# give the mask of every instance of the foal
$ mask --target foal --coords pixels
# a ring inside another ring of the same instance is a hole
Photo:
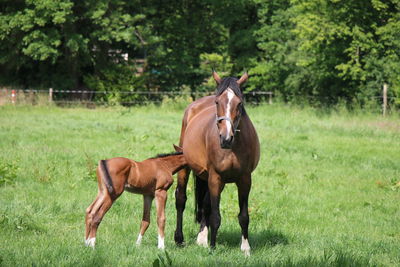
[[[167,197],[167,191],[173,183],[173,179],[172,175],[186,166],[186,161],[183,155],[181,148],[174,145],[176,153],[164,154],[139,162],[134,161],[127,158],[118,157],[106,160],[100,160],[97,168],[98,190],[98,194],[96,198],[86,210],[86,217],[85,221],[86,225],[85,244],[94,248],[95,244],[97,229],[103,217],[115,201],[125,190],[129,192],[143,195],[143,215],[139,235],[135,244],[140,245],[142,238],[150,223],[150,214],[151,204],[154,197],[156,198],[157,219],[158,231],[158,248],[164,249],[165,208]]]

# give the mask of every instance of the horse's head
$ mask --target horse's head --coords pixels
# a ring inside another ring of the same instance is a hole
[[[233,145],[235,133],[239,124],[241,116],[243,112],[243,96],[241,91],[240,86],[247,81],[248,77],[247,73],[243,74],[240,79],[230,77],[222,79],[219,76],[214,70],[213,72],[213,76],[218,85],[215,99],[216,109],[217,110],[216,117],[216,121],[219,133],[220,141],[221,148],[226,149],[230,149]]]

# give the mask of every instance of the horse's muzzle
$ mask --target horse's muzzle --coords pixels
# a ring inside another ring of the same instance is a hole
[[[220,136],[220,142],[221,148],[226,149],[231,149],[232,147],[233,142],[234,138],[235,137],[231,136],[228,138],[226,138],[221,135]]]

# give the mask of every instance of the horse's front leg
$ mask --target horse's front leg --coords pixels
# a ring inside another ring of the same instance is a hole
[[[167,198],[167,191],[163,189],[157,189],[155,193],[156,203],[157,215],[158,235],[158,248],[160,249],[164,249],[165,247],[164,240],[165,236],[164,232],[165,228],[165,220],[166,222],[165,210]]]
[[[250,246],[248,240],[248,228],[249,222],[248,203],[248,199],[251,186],[251,174],[249,174],[241,178],[237,183],[239,203],[239,207],[240,211],[238,215],[239,224],[240,224],[242,231],[241,249],[245,254],[245,256],[250,256]]]
[[[210,221],[211,238],[210,243],[211,248],[215,248],[216,242],[216,238],[217,234],[221,221],[220,211],[219,207],[220,201],[220,196],[222,191],[224,187],[224,183],[221,180],[221,178],[219,174],[218,174],[214,171],[210,171],[210,174],[208,179],[208,183],[210,199],[211,206]]]
[[[184,238],[182,228],[183,213],[185,208],[186,200],[187,200],[186,191],[188,180],[190,174],[190,170],[189,168],[185,168],[178,172],[178,180],[177,187],[175,193],[176,203],[177,217],[177,221],[175,233],[174,237],[176,244],[181,245],[183,244],[184,240]]]

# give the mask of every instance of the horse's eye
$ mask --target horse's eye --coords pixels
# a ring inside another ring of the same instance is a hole
[[[215,103],[217,105],[220,103],[216,100]]]

